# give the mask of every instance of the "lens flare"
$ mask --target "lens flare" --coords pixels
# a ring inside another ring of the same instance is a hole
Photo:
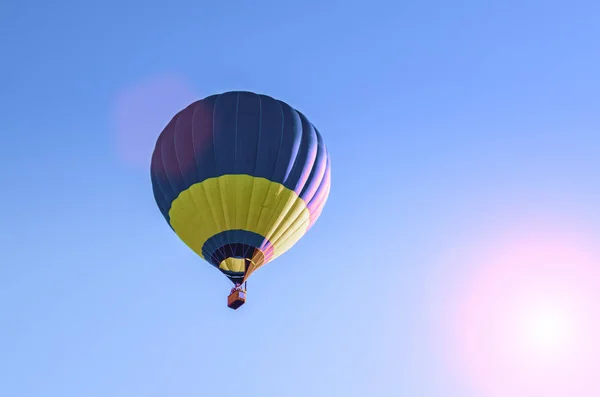
[[[455,284],[443,298],[446,304],[438,316],[444,323],[437,327],[436,337],[444,339],[445,362],[482,397],[600,397],[600,381],[597,376],[600,363],[600,259],[593,240],[580,233],[563,232],[510,233],[505,238],[482,241],[463,250],[457,258],[453,268]]]
[[[523,348],[529,350],[529,354],[539,355],[549,359],[553,359],[565,353],[572,346],[575,341],[575,329],[581,326],[580,321],[573,316],[574,308],[570,307],[561,301],[555,302],[550,301],[533,304],[531,307],[524,308],[521,318],[516,319],[522,333],[520,336],[523,342]]]
[[[161,75],[124,88],[115,98],[114,113],[114,119],[116,130],[116,150],[121,161],[131,167],[146,170],[150,165],[150,157],[158,135],[168,122],[174,113],[182,109],[194,100],[195,96],[185,81],[177,76]]]

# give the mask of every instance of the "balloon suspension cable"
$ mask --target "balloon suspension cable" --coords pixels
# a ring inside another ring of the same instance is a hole
[[[235,286],[231,289],[231,293],[235,292],[236,291],[242,291],[246,292],[247,288],[247,281],[245,282],[240,284],[236,283],[235,282]]]

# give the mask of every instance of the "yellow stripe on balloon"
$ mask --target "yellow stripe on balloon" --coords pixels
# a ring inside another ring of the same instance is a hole
[[[225,259],[220,263],[219,268],[226,271],[241,273],[245,272],[246,259],[242,258],[237,258],[231,257]]]
[[[211,237],[224,231],[240,229],[260,234],[270,241],[274,249],[274,254],[271,260],[281,255],[289,249],[305,234],[310,222],[310,214],[306,204],[295,192],[278,183],[248,175],[226,175],[216,178],[210,178],[200,183],[195,184],[183,192],[173,201],[169,214],[171,226],[182,241],[201,257],[203,244]],[[222,266],[229,266],[234,264],[227,263]]]

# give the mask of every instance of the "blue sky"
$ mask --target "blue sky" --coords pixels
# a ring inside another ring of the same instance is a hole
[[[247,396],[359,396],[486,397],[441,359],[431,310],[446,252],[481,237],[520,226],[542,229],[576,224],[596,238],[600,235],[600,112],[600,5],[593,1],[415,2],[370,1],[288,2],[262,0],[219,2],[176,1],[32,2],[28,5],[9,0],[0,5],[1,84],[0,89],[0,187],[0,223],[0,394],[14,397],[177,396],[224,396],[241,391]],[[174,113],[194,99],[233,89],[258,91],[284,100],[307,115],[322,133],[332,157],[332,192],[318,224],[290,251],[252,276],[249,282],[249,303],[235,313],[224,306],[230,282],[195,255],[168,229],[153,200],[146,149]],[[122,121],[119,116],[146,106],[153,110]]]

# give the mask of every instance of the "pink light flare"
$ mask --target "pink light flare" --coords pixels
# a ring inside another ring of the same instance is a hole
[[[456,281],[448,295],[443,298],[443,308],[436,314],[438,321],[434,335],[444,343],[444,363],[482,397],[600,397],[600,253],[597,242],[587,234],[562,230],[551,232],[513,232],[500,238],[483,241],[460,251],[452,279]]]
[[[170,75],[164,75],[148,79],[125,88],[117,95],[114,108],[114,117],[116,128],[116,149],[120,159],[127,165],[137,169],[145,169],[150,166],[150,159],[157,137],[174,115],[197,99],[187,83],[181,78]]]

